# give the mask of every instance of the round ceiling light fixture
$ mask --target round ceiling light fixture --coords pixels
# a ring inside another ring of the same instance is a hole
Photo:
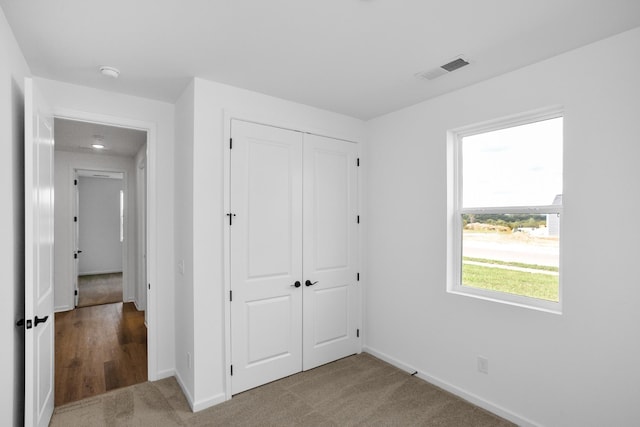
[[[119,77],[120,71],[116,68],[108,66],[101,66],[99,69],[102,75],[116,79]]]
[[[96,149],[100,150],[105,148],[104,141],[104,136],[100,135],[93,135],[93,143],[90,145],[95,149]]]

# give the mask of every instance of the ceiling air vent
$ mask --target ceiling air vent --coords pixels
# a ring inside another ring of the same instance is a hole
[[[460,56],[451,61],[439,67],[433,69],[418,73],[416,75],[417,78],[428,80],[432,80],[456,70],[470,64],[469,62]]]
[[[446,71],[451,72],[467,65],[469,65],[469,62],[468,62],[462,58],[458,58],[448,63],[441,66],[441,68],[445,69]]]

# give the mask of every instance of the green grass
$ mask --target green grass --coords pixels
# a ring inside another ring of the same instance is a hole
[[[491,267],[463,264],[462,273],[462,279],[463,285],[473,287],[503,292],[557,302],[559,299],[559,285],[558,276],[546,274],[531,273]]]
[[[489,264],[493,264],[509,266],[513,266],[534,269],[548,271],[558,272],[560,268],[553,266],[545,266],[541,265],[531,264],[516,262],[511,262],[496,260],[480,258],[468,257],[463,257],[463,261],[469,261],[480,262]]]

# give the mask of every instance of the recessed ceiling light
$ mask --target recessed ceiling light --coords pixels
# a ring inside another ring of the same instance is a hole
[[[120,71],[116,68],[108,66],[101,66],[99,70],[102,75],[116,79],[117,79],[120,73]]]
[[[92,144],[92,147],[96,149],[103,149],[106,147],[102,144],[94,143],[96,144]]]

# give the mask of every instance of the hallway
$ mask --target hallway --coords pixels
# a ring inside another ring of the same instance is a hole
[[[144,324],[144,311],[137,311],[133,303],[115,303],[75,309],[71,311],[55,313],[55,402],[56,406],[93,396],[118,388],[147,381],[147,330]]]

